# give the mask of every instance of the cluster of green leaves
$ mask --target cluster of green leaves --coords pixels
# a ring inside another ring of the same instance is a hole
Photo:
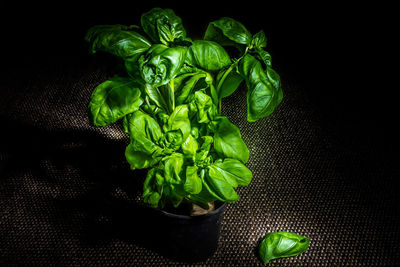
[[[239,197],[234,188],[248,185],[252,178],[252,173],[245,165],[249,158],[249,151],[241,136],[238,127],[231,123],[227,117],[221,115],[221,105],[222,99],[231,95],[244,80],[247,86],[247,121],[254,121],[269,115],[283,98],[279,77],[271,67],[270,55],[264,50],[266,46],[266,37],[262,31],[252,36],[242,24],[230,18],[224,18],[210,23],[203,40],[192,40],[187,37],[181,19],[170,9],[154,8],[141,16],[141,26],[107,25],[94,26],[87,32],[86,39],[89,43],[91,52],[104,51],[112,54],[122,59],[126,70],[126,77],[116,76],[98,85],[92,95],[89,105],[89,119],[93,126],[105,126],[122,119],[125,131],[130,135],[130,142],[125,151],[126,158],[132,169],[150,168],[143,189],[144,202],[155,208],[171,204],[176,207],[185,199],[206,207],[211,201],[235,202]],[[237,58],[232,58],[223,46],[236,46],[241,55]]]

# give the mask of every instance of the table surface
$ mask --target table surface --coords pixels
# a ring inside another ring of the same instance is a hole
[[[141,185],[145,171],[132,172],[123,157],[128,138],[118,123],[104,128],[89,127],[86,110],[90,95],[96,85],[112,76],[113,72],[93,58],[82,62],[78,57],[76,63],[56,66],[44,65],[21,78],[18,72],[11,72],[0,88],[0,114],[3,136],[0,141],[0,265],[71,266],[135,265],[140,266],[185,265],[189,263],[175,261],[157,252],[146,243],[135,238],[135,223],[120,227],[125,218],[130,221],[140,220],[140,214],[129,209],[140,203]],[[254,177],[251,185],[237,189],[241,200],[228,206],[221,227],[219,246],[214,256],[193,266],[263,266],[257,257],[257,246],[264,234],[282,230],[294,232],[310,238],[310,249],[300,256],[272,261],[269,266],[392,266],[398,263],[400,252],[398,188],[391,185],[398,177],[399,170],[384,162],[380,153],[369,153],[367,147],[356,149],[322,125],[320,113],[312,106],[301,88],[282,76],[284,100],[272,116],[254,123],[247,122],[245,115],[246,106],[244,87],[223,102],[223,112],[239,127],[251,153],[248,167],[253,171]]]

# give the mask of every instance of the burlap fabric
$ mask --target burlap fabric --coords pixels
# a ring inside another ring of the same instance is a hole
[[[104,128],[89,127],[86,110],[90,95],[96,85],[110,77],[115,72],[99,57],[76,57],[63,60],[63,64],[36,64],[36,69],[26,67],[24,79],[20,77],[21,69],[10,70],[1,85],[0,112],[2,135],[0,143],[0,264],[6,266],[174,266],[184,266],[188,263],[174,261],[152,249],[151,243],[163,240],[148,240],[140,227],[141,186],[145,172],[131,172],[124,158],[124,151],[128,138],[118,123]],[[321,117],[302,90],[282,74],[284,101],[272,116],[254,123],[247,122],[245,116],[245,93],[243,88],[224,101],[223,111],[239,128],[251,152],[248,167],[253,171],[254,179],[250,185],[239,189],[240,201],[228,205],[222,225],[218,250],[212,258],[195,266],[263,266],[257,257],[257,245],[267,232],[285,230],[307,236],[312,241],[309,250],[300,256],[272,261],[269,266],[392,266],[397,265],[400,253],[399,240],[400,226],[399,221],[398,188],[391,185],[399,173],[392,165],[385,164],[378,154],[371,155],[362,149],[355,150],[337,136],[330,134],[329,127],[322,127]]]

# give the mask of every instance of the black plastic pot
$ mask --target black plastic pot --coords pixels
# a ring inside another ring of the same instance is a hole
[[[204,261],[213,255],[217,249],[220,232],[220,227],[224,212],[226,208],[226,203],[222,203],[217,209],[207,214],[198,216],[193,216],[179,215],[164,211],[158,211],[158,223],[161,228],[159,232],[160,236],[159,242],[162,242],[162,252],[167,256],[174,259],[189,262],[193,262]]]

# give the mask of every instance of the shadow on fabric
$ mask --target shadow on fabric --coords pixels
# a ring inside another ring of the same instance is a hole
[[[5,159],[0,167],[1,175],[1,190],[5,197],[18,196],[18,205],[24,221],[34,221],[38,218],[46,220],[40,224],[33,224],[38,229],[29,229],[29,231],[42,232],[45,239],[50,238],[48,229],[52,229],[58,232],[64,232],[66,238],[76,236],[79,240],[81,247],[102,247],[117,239],[148,248],[162,255],[169,257],[165,243],[160,237],[161,231],[165,231],[157,218],[157,213],[153,210],[144,206],[141,201],[140,196],[147,170],[139,170],[131,171],[124,157],[125,141],[119,141],[108,139],[95,132],[72,130],[62,130],[48,131],[6,119],[1,119],[6,134],[0,141],[1,153]],[[21,251],[25,251],[24,245],[20,244]],[[22,207],[33,206],[27,211]]]

